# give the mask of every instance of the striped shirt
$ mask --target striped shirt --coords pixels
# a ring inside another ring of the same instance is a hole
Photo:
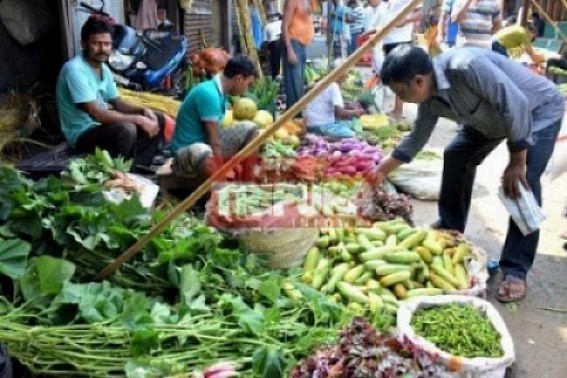
[[[351,16],[353,20],[351,24],[350,25],[350,34],[359,34],[363,32],[364,22],[364,10],[362,6],[356,6],[355,8],[351,8]]]
[[[431,136],[439,117],[444,117],[455,121],[479,132],[489,139],[506,139],[510,151],[518,151],[533,143],[533,133],[546,129],[562,118],[564,111],[563,99],[553,83],[544,77],[534,73],[524,66],[490,50],[477,48],[462,48],[450,50],[433,58],[433,72],[438,92],[419,105],[417,118],[412,131],[399,145],[393,153],[394,157],[404,162],[410,161],[424,146]]]
[[[501,21],[501,15],[498,0],[477,0],[479,1],[472,0],[464,18],[459,23],[459,29],[465,39],[464,46],[474,47],[472,46],[491,48],[492,29],[495,22]],[[452,16],[460,12],[466,4],[468,0],[456,0],[453,7]]]

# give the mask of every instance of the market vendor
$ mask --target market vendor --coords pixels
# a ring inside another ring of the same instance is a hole
[[[206,178],[210,177],[226,160],[234,155],[258,134],[256,126],[250,123],[241,123],[225,129],[220,129],[219,124],[224,119],[228,96],[239,96],[244,94],[253,82],[257,73],[253,62],[247,57],[243,55],[237,55],[229,60],[223,72],[213,77],[213,79],[202,83],[193,88],[183,102],[178,112],[176,127],[171,145],[172,149],[175,154],[174,169],[177,173],[193,175],[197,174]]]
[[[107,62],[112,50],[111,27],[105,21],[90,17],[82,27],[81,34],[82,53],[69,61],[63,66],[57,82],[56,95],[62,131],[69,145],[79,152],[91,153],[97,147],[107,150],[113,157],[120,156],[129,159],[134,159],[133,170],[149,167],[162,139],[163,118],[147,108],[138,107],[123,101],[120,97],[112,73],[105,63]]]
[[[474,48],[455,49],[431,58],[422,49],[409,46],[400,46],[386,57],[381,74],[383,82],[405,101],[419,104],[418,115],[411,132],[367,179],[375,185],[381,184],[386,176],[402,164],[410,162],[428,141],[440,117],[450,118],[464,126],[445,150],[441,191],[438,205],[439,219],[432,227],[465,231],[476,168],[502,141],[506,141],[509,152],[510,160],[501,177],[504,193],[511,198],[519,198],[519,184],[531,189],[537,201],[541,204],[541,191],[540,178],[554,149],[554,143],[560,129],[564,111],[563,99],[552,82],[523,66],[489,50]],[[500,259],[502,278],[498,286],[497,299],[503,302],[520,301],[526,295],[526,275],[533,265],[539,237],[539,231],[524,236],[511,219]]]
[[[341,92],[340,85],[345,79],[346,75],[344,75],[335,82],[330,85],[307,105],[304,114],[308,132],[327,137],[338,138],[345,138],[354,137],[356,133],[352,129],[350,120],[363,114],[363,109],[346,109],[343,100]]]
[[[539,64],[544,62],[543,55],[536,53],[533,48],[532,44],[537,35],[536,28],[530,24],[525,28],[520,25],[514,25],[503,28],[494,35],[492,45],[492,50],[505,56],[508,56],[508,50],[510,49],[523,47],[528,55],[530,56],[534,63]]]

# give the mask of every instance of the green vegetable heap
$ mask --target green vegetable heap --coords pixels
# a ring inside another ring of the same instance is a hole
[[[417,334],[432,342],[439,348],[453,355],[467,358],[482,357],[488,357],[497,358],[502,356],[503,352],[500,345],[500,336],[490,321],[480,310],[469,305],[451,305],[451,306],[420,309],[413,316],[411,324]]]

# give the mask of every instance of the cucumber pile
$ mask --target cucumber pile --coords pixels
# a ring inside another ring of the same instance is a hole
[[[438,295],[468,288],[472,285],[466,268],[467,262],[471,255],[470,245],[443,231],[411,227],[401,219],[377,222],[370,228],[329,228],[321,229],[321,234],[315,246],[309,250],[304,261],[301,281],[306,284],[331,296],[355,310],[366,309],[373,313],[381,309],[396,311],[398,300],[424,295]]]

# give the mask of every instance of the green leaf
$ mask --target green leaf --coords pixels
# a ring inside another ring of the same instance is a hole
[[[189,309],[193,312],[210,312],[210,308],[206,305],[206,299],[205,295],[200,295],[200,296],[193,300],[189,307]]]
[[[3,224],[5,225],[0,226],[0,236],[6,238],[14,238],[18,236],[10,229],[10,228],[8,224]]]
[[[124,303],[124,308],[120,317],[122,322],[128,329],[133,330],[143,329],[154,323],[154,319],[149,315],[150,301],[143,293],[137,292],[130,292]]]
[[[251,334],[259,335],[263,332],[264,328],[264,320],[263,315],[251,309],[247,309],[249,310],[242,311],[237,314],[237,319],[238,323],[244,332]]]
[[[64,284],[70,280],[74,274],[75,270],[75,265],[71,262],[45,255],[34,259],[34,260],[39,280],[39,287],[41,295],[56,295],[60,293]]]
[[[183,302],[186,306],[190,306],[192,300],[196,295],[200,293],[201,289],[201,284],[198,273],[191,264],[186,264],[181,268],[179,289],[181,298],[183,298]]]
[[[273,276],[262,282],[259,288],[259,293],[265,297],[274,304],[281,295],[281,278],[277,276]]]
[[[171,323],[170,319],[171,315],[171,308],[168,304],[156,302],[152,308],[150,315],[153,320],[155,324],[166,324]]]
[[[31,249],[31,245],[25,241],[19,240],[7,240],[5,241],[0,241],[0,273],[1,273],[13,279],[19,279],[24,274],[27,264],[27,259]]]
[[[136,357],[144,355],[149,355],[152,350],[157,350],[159,347],[159,335],[157,331],[148,329],[135,331],[131,341],[131,351],[133,356]]]
[[[277,307],[273,307],[266,309],[264,312],[264,316],[266,323],[278,324],[281,320],[281,310]]]
[[[31,259],[28,268],[20,280],[20,288],[25,299],[29,301],[33,300],[36,306],[41,307],[48,304],[51,297],[58,295],[61,291],[63,287],[72,277],[75,271],[75,265],[68,261],[50,256],[46,255]]]
[[[262,347],[257,347],[252,356],[253,362],[253,370],[255,374],[263,378],[282,378],[285,376],[286,360],[283,352],[281,349],[270,346],[266,346]]]
[[[101,322],[115,319],[123,310],[124,306],[123,294],[126,290],[113,287],[105,281],[101,283],[75,284],[67,282],[58,298],[62,304],[77,304],[80,311],[80,315],[86,322],[91,323]]]

